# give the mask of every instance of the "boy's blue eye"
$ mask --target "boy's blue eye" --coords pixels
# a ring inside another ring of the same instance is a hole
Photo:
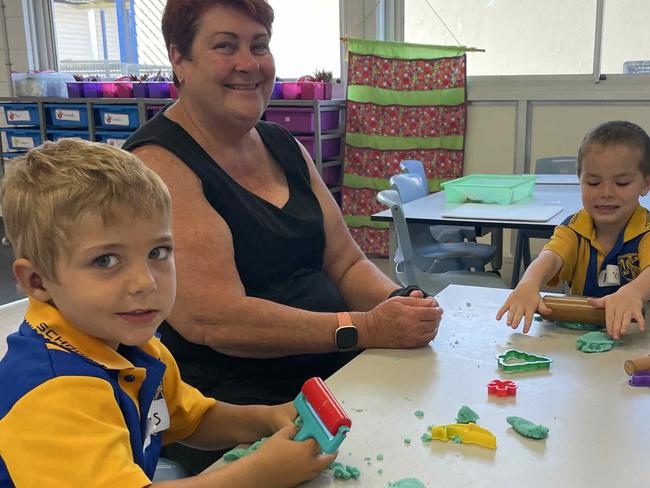
[[[168,246],[163,246],[152,249],[148,255],[150,259],[159,260],[163,260],[168,258],[171,256],[172,248]]]
[[[119,262],[116,256],[107,254],[105,255],[99,256],[93,260],[93,265],[102,268],[110,268],[114,266]]]

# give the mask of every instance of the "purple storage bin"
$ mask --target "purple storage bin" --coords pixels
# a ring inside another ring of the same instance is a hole
[[[342,164],[336,164],[338,165],[329,166],[322,169],[322,178],[325,183],[328,187],[334,186],[338,186],[341,184],[342,168]]]
[[[83,86],[83,92],[85,98],[101,98],[103,95],[103,87],[101,82],[82,82]]]
[[[299,82],[300,90],[300,98],[313,100],[314,99],[325,99],[325,83],[319,82]]]
[[[83,82],[73,81],[75,82],[66,82],[67,92],[69,98],[80,98],[84,97]]]
[[[149,93],[148,90],[148,83],[142,82],[134,82],[133,85],[133,96],[136,98],[147,98]]]
[[[173,83],[162,81],[164,82],[147,82],[149,94],[149,98],[170,98],[170,90],[169,85]]]
[[[164,105],[147,105],[146,109],[147,119],[149,119],[156,115],[158,112],[164,108]]]
[[[265,113],[265,117],[266,121],[277,123],[284,126],[290,131],[303,132],[313,132],[315,129],[315,115],[313,109],[309,107],[268,107]],[[339,109],[334,110],[321,111],[321,131],[337,129],[339,120]]]
[[[282,82],[282,99],[300,99],[301,92],[300,89],[300,84],[291,82]]]
[[[332,139],[321,139],[321,156],[322,160],[335,158],[339,155],[341,138],[337,137]],[[303,144],[311,156],[315,159],[315,140],[314,136],[296,136],[297,140]]]
[[[283,86],[282,82],[275,82],[271,96],[271,99],[282,99],[283,97]]]
[[[133,87],[133,82],[116,82],[116,97],[121,98],[134,98]]]

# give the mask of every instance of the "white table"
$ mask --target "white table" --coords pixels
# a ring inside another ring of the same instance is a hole
[[[531,197],[518,201],[514,205],[530,208],[533,213],[536,207],[543,205],[559,205],[563,207],[562,211],[546,222],[502,220],[497,218],[485,219],[457,219],[447,218],[442,216],[445,212],[463,205],[462,203],[446,203],[444,192],[431,193],[425,197],[408,202],[403,205],[405,218],[410,223],[416,223],[432,225],[444,225],[473,226],[477,228],[477,235],[481,235],[484,229],[521,229],[527,231],[540,231],[544,234],[550,235],[555,227],[564,221],[567,217],[581,209],[582,205],[579,185],[570,183],[572,175],[540,175],[538,180]],[[376,221],[390,222],[390,262],[392,262],[397,244],[390,209],[372,215],[371,220]],[[497,234],[497,239],[492,244],[497,246],[497,254],[496,269],[500,268],[502,253],[502,241]],[[650,196],[645,196],[640,199],[641,204],[650,209]],[[562,184],[556,184],[560,181],[566,181]]]
[[[413,350],[367,350],[329,379],[327,383],[352,419],[352,429],[339,451],[338,461],[358,467],[362,474],[358,481],[336,481],[328,470],[304,487],[385,487],[388,482],[407,477],[416,477],[431,487],[477,488],[510,487],[543,488],[551,487],[632,488],[648,486],[650,442],[650,388],[635,388],[627,385],[628,378],[623,369],[623,361],[650,354],[650,335],[634,331],[624,338],[624,345],[606,353],[588,354],[575,350],[575,339],[584,332],[560,329],[547,323],[535,323],[527,336],[494,321],[495,313],[508,294],[508,290],[469,287],[451,285],[437,296],[446,313],[439,335],[430,347]],[[439,441],[421,442],[420,437],[428,425],[453,424],[458,410],[465,403],[480,415],[479,425],[491,431],[497,437],[497,450],[492,450],[473,445]],[[498,369],[495,357],[510,347],[553,358],[550,371],[505,374]],[[504,419],[514,414],[550,428],[549,437],[544,440],[526,439],[515,432]],[[514,380],[519,388],[516,397],[499,398],[486,395],[486,383],[497,378]],[[420,408],[425,416],[419,420],[413,413]],[[383,454],[384,461],[376,461],[377,454]],[[411,438],[411,445],[404,444],[404,438]]]

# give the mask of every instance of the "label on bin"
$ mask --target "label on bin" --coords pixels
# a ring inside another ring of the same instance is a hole
[[[12,147],[17,148],[21,148],[30,149],[34,148],[34,141],[32,137],[11,136],[11,143]]]
[[[129,115],[127,114],[112,113],[106,112],[103,118],[105,124],[123,126],[129,126]]]
[[[78,122],[81,120],[80,111],[78,110],[61,109],[57,109],[55,113],[56,120],[74,121]]]
[[[30,112],[26,110],[8,110],[6,115],[8,121],[24,121],[29,122],[31,121]]]
[[[118,148],[121,148],[126,141],[125,139],[121,139],[110,138],[106,139],[106,143],[112,146],[114,146]]]

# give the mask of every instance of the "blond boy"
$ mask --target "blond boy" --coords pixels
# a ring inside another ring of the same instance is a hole
[[[645,330],[645,320],[642,313],[644,302],[650,299],[650,218],[649,211],[639,205],[639,197],[647,194],[650,187],[650,139],[644,130],[629,121],[609,121],[595,128],[586,135],[579,148],[577,170],[580,181],[583,209],[568,218],[557,227],[550,241],[526,271],[520,282],[497,313],[497,320],[507,313],[506,324],[516,329],[524,317],[524,332],[528,333],[535,310],[548,315],[551,311],[541,299],[540,290],[543,285],[555,286],[563,282],[570,284],[572,294],[593,297],[588,301],[596,307],[605,308],[607,332],[615,339],[626,333],[632,320],[637,322],[641,330]]]
[[[219,449],[241,442],[251,442],[276,432],[258,452],[225,468],[195,477],[156,484],[162,486],[292,486],[315,476],[336,457],[319,455],[315,441],[293,442],[295,410],[291,404],[275,406],[235,406],[210,400],[181,380],[174,359],[153,333],[172,308],[176,288],[169,192],[158,176],[132,155],[110,146],[71,139],[42,145],[15,161],[3,181],[1,199],[7,234],[15,252],[14,273],[21,288],[30,296],[29,308],[19,330],[8,338],[8,351],[0,364],[0,486],[98,486],[137,487],[150,486],[162,444],[179,441],[203,449]]]

